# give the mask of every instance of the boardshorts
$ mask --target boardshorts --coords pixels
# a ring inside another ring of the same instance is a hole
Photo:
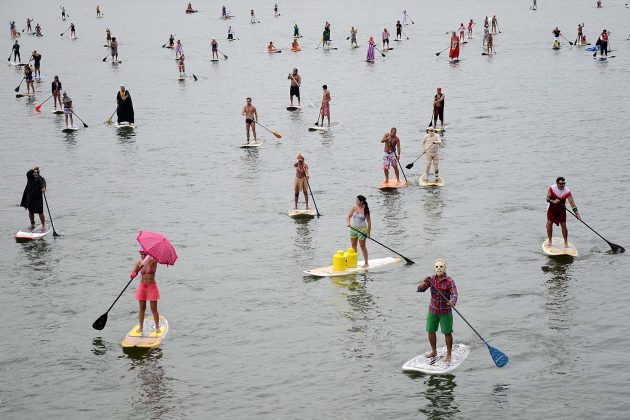
[[[437,331],[439,324],[441,332],[445,335],[453,333],[453,317],[451,313],[444,315],[437,315],[428,310],[426,321],[426,331],[429,333],[433,333]]]
[[[357,230],[354,230],[349,228],[350,234],[350,238],[358,238],[358,240],[362,240],[360,241],[366,240],[367,236],[368,230],[367,226],[363,227],[352,227]]]

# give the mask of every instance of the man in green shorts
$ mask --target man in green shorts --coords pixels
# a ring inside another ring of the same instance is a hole
[[[441,331],[444,335],[447,349],[447,353],[443,363],[450,364],[453,341],[452,333],[453,319],[451,308],[456,305],[458,297],[456,285],[451,277],[446,274],[446,262],[441,259],[437,259],[434,264],[435,272],[435,276],[426,276],[418,286],[417,291],[424,292],[431,287],[431,299],[426,320],[426,329],[431,347],[432,351],[424,355],[428,358],[433,358],[437,356],[436,341],[437,343],[436,332],[439,325]]]

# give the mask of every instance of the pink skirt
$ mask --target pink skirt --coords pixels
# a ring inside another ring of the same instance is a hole
[[[158,301],[160,297],[159,289],[156,283],[146,284],[148,283],[139,283],[135,296],[136,300],[143,301]]]

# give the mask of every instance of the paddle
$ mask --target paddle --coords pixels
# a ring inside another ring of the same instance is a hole
[[[456,312],[476,334],[486,345],[495,364],[499,368],[503,367],[507,364],[509,360],[508,356],[499,350],[491,346],[476,330],[464,317],[458,310],[456,307],[452,306],[451,308],[456,311]],[[431,290],[435,290],[441,295],[443,299],[448,300],[444,294],[437,288],[433,287]]]
[[[402,30],[401,32],[406,38],[408,40],[411,38],[409,37],[408,37]]]
[[[382,56],[383,57],[387,56],[375,45],[374,46],[374,47]]]
[[[108,124],[113,124],[112,119],[114,115],[118,109],[118,106],[113,112],[111,115],[105,123]]]
[[[100,331],[104,328],[107,322],[108,314],[113,307],[128,287],[135,278],[136,277],[132,277],[117,297],[105,313],[98,318],[92,325],[93,328]],[[138,273],[140,270],[138,268]]]
[[[307,185],[309,189],[310,194],[313,201],[313,203],[316,209],[317,214],[317,218],[319,218],[321,215],[318,210],[313,194],[311,189],[310,184],[308,181],[308,177],[307,179],[306,177]]]
[[[45,192],[42,192],[46,205],[49,216],[50,222],[53,229],[53,236],[55,237],[60,236],[55,230],[54,225],[47,200]]]
[[[21,84],[22,84],[25,79],[23,76],[22,79],[20,83],[14,90],[15,92],[19,92]]]
[[[254,120],[254,122],[262,127],[266,130],[273,134],[275,137],[279,139],[283,137],[278,133],[269,129],[263,125],[259,123],[260,122]]]
[[[361,232],[349,225],[350,229],[351,229],[373,241],[387,249],[396,254],[402,257],[406,262],[406,264],[413,264],[416,263],[403,255],[395,251],[376,240],[369,236],[365,235]]]
[[[402,168],[402,166],[399,160],[397,159],[398,164],[401,172],[402,172],[403,176],[405,179],[405,183],[408,185],[411,183],[408,181],[406,176]]]
[[[222,54],[225,60],[229,59],[228,58],[228,56],[223,53],[219,50],[217,49],[218,52]]]
[[[591,227],[585,222],[580,219],[578,219],[576,214],[570,210],[565,206],[565,209],[572,215],[581,222],[598,236],[602,239],[611,247],[613,254],[621,253],[625,253],[625,248],[619,245],[612,243],[606,239]]]
[[[450,44],[449,47],[446,48],[434,54],[437,56],[438,56],[443,52],[450,48]]]
[[[60,34],[60,36],[64,36],[63,35],[70,30],[70,26],[69,28]]]
[[[84,128],[88,128],[88,125],[76,114],[73,110],[71,111],[74,116],[75,116],[83,123],[84,127]]]
[[[12,50],[7,60],[8,61],[10,62],[11,59],[11,55],[13,55],[13,51]]]
[[[564,38],[572,47],[573,43],[574,42],[569,41],[565,36],[561,34],[562,38]]]
[[[38,112],[40,112],[40,110],[43,104],[49,100],[49,99],[53,97],[53,95],[50,95],[49,97],[40,104],[35,107],[35,110]]]
[[[163,43],[162,48],[165,48],[168,43],[169,45],[170,39],[169,37],[169,41],[167,41],[164,45]],[[174,35],[176,35],[175,33]]]
[[[427,149],[423,151],[423,153],[416,158],[412,163],[406,165],[407,170],[408,169],[412,169],[416,161],[420,159],[426,152],[428,149],[427,147]]]
[[[104,62],[106,62],[108,57],[109,57],[110,54],[106,55],[102,60]]]
[[[323,38],[322,38],[319,43],[317,47],[316,48],[316,49],[320,49],[319,48],[323,41]],[[9,57],[10,59],[10,56]]]
[[[313,125],[319,125],[319,122],[321,116],[322,118],[322,126],[323,124],[323,116],[322,116],[323,102],[320,106],[320,109],[318,114],[318,118],[315,124]]]

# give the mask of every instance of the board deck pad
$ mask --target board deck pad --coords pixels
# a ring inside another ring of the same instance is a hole
[[[291,209],[288,211],[288,215],[292,218],[298,219],[299,218],[312,218],[316,217],[317,213],[316,210],[312,209]]]
[[[314,125],[309,127],[308,130],[311,131],[327,131],[331,128],[337,126],[338,126],[342,123],[339,122],[331,122],[329,127],[328,123],[324,123],[324,125]]]
[[[161,315],[159,318],[159,322],[161,331],[159,335],[155,333],[155,323],[152,315],[144,318],[142,334],[137,332],[136,331],[140,325],[136,323],[135,325],[129,332],[120,345],[125,349],[137,348],[142,349],[149,349],[159,346],[166,336],[169,330],[169,325],[167,319]]]
[[[469,354],[470,348],[464,344],[459,343],[453,345],[451,356],[451,362],[448,364],[444,363],[444,358],[446,355],[446,346],[444,346],[437,348],[437,356],[433,358],[424,357],[429,351],[419,355],[408,361],[401,367],[404,372],[415,372],[424,373],[432,375],[442,375],[450,373],[460,365],[466,359]]]
[[[28,227],[24,228],[23,230],[19,230],[16,234],[16,240],[31,240],[40,239],[48,235],[52,232],[52,226],[49,224],[44,227],[43,229],[41,224],[32,229],[32,230]]]
[[[434,176],[430,176],[428,180],[426,175],[422,175],[418,180],[419,185],[423,186],[440,187],[444,186],[445,184],[444,178],[442,176],[438,176],[438,178],[436,181]]]
[[[369,267],[363,268],[364,261],[357,261],[357,268],[349,268],[343,271],[333,271],[332,266],[330,266],[314,269],[304,271],[304,273],[314,276],[321,277],[332,277],[348,275],[356,273],[359,273],[378,268],[401,261],[401,258],[395,257],[384,257],[386,258],[372,259],[368,260]]]
[[[547,243],[547,239],[545,239],[541,245],[542,251],[545,255],[552,256],[563,256],[578,257],[578,251],[576,247],[570,241],[568,242],[569,246],[568,248],[564,248],[564,239],[560,237],[552,237],[552,242],[550,247]]]
[[[398,182],[395,178],[390,178],[388,182],[383,182],[379,184],[378,188],[382,190],[393,190],[403,188],[406,186],[406,182],[402,181]]]

